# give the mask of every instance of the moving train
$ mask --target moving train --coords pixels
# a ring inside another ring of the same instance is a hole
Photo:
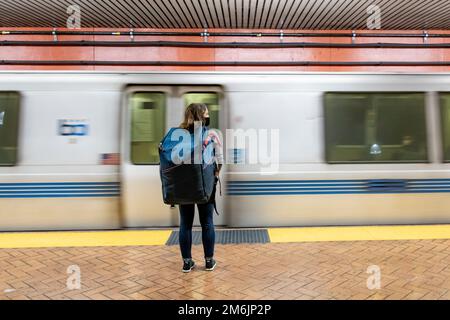
[[[245,72],[5,72],[0,72],[0,230],[65,230],[174,227],[178,225],[178,208],[165,205],[162,200],[157,147],[161,139],[170,127],[180,125],[185,106],[194,101],[209,104],[212,126],[224,133],[228,130],[240,131],[245,137],[244,141],[233,143],[224,138],[226,164],[221,174],[223,194],[217,195],[219,216],[215,217],[216,225],[234,227],[299,226],[450,223],[450,75],[446,74]],[[268,143],[277,160],[276,166],[268,167],[266,163],[251,161],[252,146]],[[275,132],[273,136],[263,137],[266,132]]]

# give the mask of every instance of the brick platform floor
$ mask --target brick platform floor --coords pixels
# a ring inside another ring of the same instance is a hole
[[[168,246],[21,249],[0,249],[0,299],[450,299],[450,240],[405,241],[328,242],[243,245],[217,245],[216,252],[218,267],[212,272],[203,271],[202,246],[195,246],[193,253],[198,265],[194,271],[188,274],[182,274],[178,246]],[[365,272],[370,265],[378,265],[381,270],[381,290],[368,290],[366,283],[369,274]],[[71,265],[79,265],[81,272],[81,290],[68,290],[66,284],[68,276],[67,269]]]

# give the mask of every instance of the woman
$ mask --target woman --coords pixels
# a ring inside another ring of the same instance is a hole
[[[216,263],[214,256],[215,233],[213,220],[214,204],[211,200],[209,203],[201,204],[197,204],[202,231],[202,239],[204,251],[205,263],[205,268],[208,272],[214,270]],[[179,205],[180,215],[180,222],[179,241],[183,262],[183,272],[189,272],[194,268],[195,263],[191,256],[192,238],[192,231],[195,209],[195,204],[188,204],[186,205]],[[179,127],[188,130],[192,133],[194,132],[194,122],[201,122],[203,126],[208,127],[209,123],[209,113],[206,104],[193,103],[188,106],[185,112],[184,120]],[[220,142],[217,135],[212,135],[214,146],[216,161],[216,167],[215,174],[217,183],[218,178],[222,164],[222,154],[220,146]],[[212,136],[208,134],[208,139]],[[213,193],[211,198],[215,198]]]

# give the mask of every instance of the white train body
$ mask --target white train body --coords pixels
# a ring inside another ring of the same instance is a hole
[[[234,227],[442,223],[450,222],[450,180],[450,164],[443,162],[438,98],[439,92],[450,91],[450,74],[267,73],[222,72],[114,73],[66,72],[1,72],[0,77],[0,91],[13,91],[21,94],[17,162],[14,166],[0,166],[0,230],[112,229],[138,227],[169,227],[178,225],[178,210],[163,204],[158,165],[133,165],[130,160],[130,125],[129,96],[134,92],[164,92],[166,96],[166,129],[180,124],[184,107],[183,94],[187,92],[216,92],[220,97],[219,123],[221,129],[280,129],[279,171],[264,175],[259,164],[227,164],[222,172],[223,194],[219,198],[219,215],[215,224]],[[323,98],[324,92],[423,92],[426,96],[426,110],[428,163],[390,163],[328,164],[325,157],[324,117]],[[422,183],[424,187],[413,192],[367,192],[367,182],[379,179],[397,179]],[[81,130],[82,135],[64,135],[61,130],[70,129],[71,123],[81,125],[72,131]],[[107,163],[116,154],[120,154],[121,165]]]

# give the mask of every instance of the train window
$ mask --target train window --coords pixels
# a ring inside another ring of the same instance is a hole
[[[425,95],[421,93],[325,93],[326,159],[330,163],[369,162],[377,163],[390,162],[427,162],[428,158],[427,153],[426,125],[425,112]]]
[[[0,166],[14,166],[17,162],[18,136],[19,122],[20,100],[20,94],[16,92],[0,92]]]
[[[158,146],[164,135],[165,131],[165,115],[166,97],[165,93],[157,92],[136,92],[132,94],[130,103],[131,107],[131,162],[134,164],[144,165],[159,164],[159,159]]]
[[[440,96],[441,113],[442,125],[443,151],[444,161],[450,162],[450,93],[441,93]]]
[[[214,128],[219,129],[219,115],[220,107],[219,98],[219,94],[214,92],[204,92],[206,93],[198,92],[192,92],[184,94],[184,102],[186,107],[192,103],[203,103],[207,105],[210,117],[210,128]]]

